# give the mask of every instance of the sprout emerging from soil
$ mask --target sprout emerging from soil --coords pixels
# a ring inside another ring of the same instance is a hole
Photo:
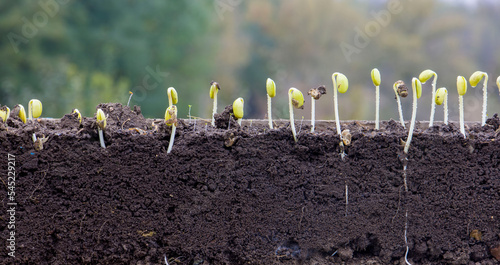
[[[472,87],[476,87],[479,82],[484,78],[483,89],[483,104],[482,115],[481,126],[483,126],[486,124],[487,108],[487,90],[488,74],[484,72],[478,71],[477,71],[471,75],[469,81]]]
[[[421,96],[422,90],[422,85],[419,79],[413,77],[412,82],[413,103],[412,111],[412,115],[410,127],[409,132],[404,149],[404,153],[407,154],[410,146],[415,125],[417,110],[417,98],[418,100]]]
[[[167,150],[167,154],[171,152],[175,138],[176,127],[177,123],[177,107],[174,105],[168,107],[165,113],[165,121],[167,125],[172,126],[171,135],[168,148]]]
[[[348,87],[348,80],[346,76],[344,74],[336,72],[337,73],[332,74],[333,87],[334,91],[334,105],[336,124],[337,133],[341,136],[340,123],[338,109],[337,91],[341,93],[345,93],[347,91]]]
[[[444,124],[447,125],[448,125],[448,103],[447,105],[448,97],[448,92],[446,88],[442,87],[443,88],[440,88],[436,91],[435,102],[438,105],[442,105],[443,103],[444,111]]]
[[[272,117],[271,98],[273,98],[276,94],[276,87],[275,83],[272,79],[268,78],[266,82],[267,98],[268,118],[269,124],[269,128],[272,129],[273,129]]]
[[[210,98],[213,99],[213,103],[212,122],[212,126],[216,127],[215,126],[215,114],[217,111],[217,96],[218,92],[220,89],[220,87],[218,83],[214,81],[213,81],[209,84],[211,84],[210,91]]]
[[[395,97],[397,101],[398,107],[399,116],[400,122],[403,127],[403,128],[407,128],[405,126],[402,109],[400,97],[406,97],[408,94],[408,90],[405,84],[402,80],[399,80],[393,84],[393,89],[395,93]]]
[[[496,81],[499,91],[499,96],[500,94],[500,76],[499,76]]]
[[[313,133],[315,129],[315,101],[320,99],[319,98],[323,95],[326,94],[326,90],[325,86],[319,86],[318,88],[314,88],[309,90],[308,95],[312,96],[311,97],[311,124],[312,128],[311,129],[311,133]]]
[[[172,126],[171,135],[168,148],[167,150],[167,154],[171,152],[173,145],[175,137],[176,128],[177,122],[177,108],[175,105],[178,101],[178,96],[177,92],[173,87],[169,87],[167,91],[167,94],[169,102],[169,106],[166,111],[165,114],[165,120],[167,125]]]
[[[33,118],[37,118],[41,116],[42,110],[42,104],[39,100],[35,99],[33,99],[29,101],[28,110],[28,116],[31,121]]]
[[[19,104],[15,106],[19,108],[18,116],[22,121],[25,125],[27,121],[26,115],[26,112],[24,106],[20,104]]]
[[[233,102],[233,112],[235,119],[237,119],[238,124],[241,126],[241,122],[244,114],[244,101],[242,97],[238,98]]]
[[[436,105],[435,100],[434,100],[436,96],[436,87],[438,76],[434,71],[427,69],[429,70],[425,70],[419,75],[419,79],[423,85],[424,84],[428,81],[428,80],[434,76],[433,82],[432,85],[432,94],[431,99],[432,97],[431,108],[431,112],[429,122],[429,127],[432,127],[433,125],[434,118]]]
[[[104,141],[104,137],[103,132],[105,130],[106,124],[106,117],[101,108],[97,109],[96,120],[96,124],[97,122],[99,136],[100,142],[100,144],[102,148],[106,148]]]
[[[72,113],[76,113],[77,114],[77,118],[78,118],[80,125],[82,122],[82,118],[81,114],[78,109],[76,109],[76,108],[72,110]]]
[[[290,125],[295,142],[297,142],[296,132],[294,123],[294,119],[293,108],[302,109],[303,109],[304,99],[302,92],[301,92],[297,89],[293,87],[291,88],[290,88],[288,93],[289,99],[289,107],[290,121]]]
[[[460,130],[465,139],[466,136],[465,134],[464,121],[464,108],[463,97],[467,91],[467,82],[464,76],[458,76],[457,79],[457,89],[459,96],[459,101],[460,121]]]
[[[379,130],[380,127],[379,123],[380,101],[380,91],[379,87],[381,83],[381,76],[379,71],[377,68],[373,68],[371,72],[371,76],[374,86],[375,84],[376,90],[376,100],[375,127],[376,130]]]
[[[10,115],[10,109],[6,106],[4,106],[0,108],[0,118],[3,123],[7,123],[6,122]]]

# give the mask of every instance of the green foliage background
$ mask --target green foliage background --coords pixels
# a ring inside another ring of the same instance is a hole
[[[410,84],[411,78],[427,68],[435,70],[439,74],[438,87],[445,86],[449,89],[451,120],[458,118],[456,75],[470,76],[476,69],[490,73],[488,114],[500,111],[499,97],[494,82],[500,71],[500,15],[500,4],[494,1],[478,1],[473,6],[430,0],[416,1],[398,0],[402,13],[392,14],[387,25],[380,25],[380,32],[369,38],[369,43],[347,60],[341,49],[341,43],[354,44],[358,28],[363,32],[369,23],[376,21],[376,14],[388,10],[389,1],[271,0],[239,1],[235,0],[129,1],[24,0],[0,2],[0,104],[11,106],[20,103],[26,106],[30,98],[39,98],[44,104],[43,117],[60,117],[78,107],[85,116],[93,116],[98,102],[119,102],[126,104],[130,90],[134,93],[131,104],[140,105],[146,117],[163,117],[167,103],[166,88],[174,86],[179,94],[179,115],[186,118],[189,104],[193,116],[209,118],[211,104],[208,94],[210,80],[217,80],[221,85],[219,110],[241,96],[245,98],[245,116],[249,118],[264,118],[266,111],[265,81],[269,76],[277,82],[278,93],[273,102],[275,118],[287,118],[286,94],[289,87],[298,87],[303,93],[322,84],[327,86],[329,94],[317,103],[317,119],[333,119],[331,73],[338,71],[349,77],[350,87],[347,93],[340,95],[341,119],[374,119],[374,90],[370,77],[371,68],[378,67],[382,75],[382,119],[398,118],[391,84],[400,79]],[[470,89],[466,97],[466,120],[480,120],[481,93],[479,88]],[[425,84],[423,97],[419,102],[419,120],[428,120],[430,101],[430,84]],[[304,111],[296,115],[308,119],[310,103],[307,98]],[[409,97],[404,103],[405,117],[409,118],[411,102]],[[442,119],[442,111],[438,108],[436,119]]]

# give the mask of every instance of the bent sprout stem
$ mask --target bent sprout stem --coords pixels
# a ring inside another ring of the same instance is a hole
[[[467,91],[467,82],[464,76],[458,76],[457,79],[457,89],[459,96],[459,101],[460,121],[460,130],[465,139],[466,138],[464,124],[464,108],[463,97]]]
[[[294,117],[293,108],[303,108],[304,101],[303,94],[297,89],[293,87],[291,89],[290,87],[288,94],[289,100],[289,113],[290,125],[294,139],[295,142],[299,141],[297,140],[296,131],[294,123]]]
[[[334,96],[334,107],[336,123],[336,128],[337,132],[341,137],[341,132],[338,107],[337,90],[341,93],[345,93],[347,91],[348,87],[348,80],[347,78],[344,74],[336,72],[332,75],[333,88],[334,92],[333,98]]]
[[[484,78],[483,89],[483,104],[482,113],[481,126],[483,126],[486,124],[487,110],[487,90],[488,74],[484,72],[478,71],[476,71],[476,72],[472,74],[469,80],[470,83],[472,87],[476,87],[479,82]]]
[[[169,87],[167,91],[167,94],[169,102],[169,106],[166,111],[165,116],[165,120],[167,125],[171,125],[172,126],[171,135],[168,148],[167,150],[167,154],[171,152],[175,138],[176,127],[177,121],[177,108],[175,105],[178,101],[178,96],[177,92],[174,87]]]
[[[436,103],[435,102],[436,88],[438,76],[436,72],[433,71],[428,69],[429,70],[425,70],[419,75],[419,79],[423,85],[424,84],[425,84],[428,80],[434,76],[434,77],[432,85],[432,91],[431,100],[432,98],[431,106],[431,110],[429,122],[429,127],[432,127],[433,125],[434,118],[435,114]]]
[[[417,99],[421,98],[421,94],[422,86],[420,80],[416,78],[413,78],[412,81],[413,104],[412,111],[412,115],[410,127],[409,132],[404,149],[404,154],[408,154],[409,149],[411,142],[414,129],[415,125],[417,110]]]

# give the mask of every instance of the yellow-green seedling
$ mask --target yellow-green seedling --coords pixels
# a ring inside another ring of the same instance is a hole
[[[130,102],[133,95],[133,92],[129,91],[130,96],[129,97],[127,104],[127,108],[128,107]]]
[[[400,98],[403,97],[407,97],[408,93],[408,89],[405,84],[402,80],[399,80],[394,83],[393,88],[395,95],[396,101],[397,99],[399,117],[401,125],[405,128],[405,123],[404,121]]]
[[[413,77],[412,82],[413,103],[412,111],[412,115],[410,127],[409,132],[404,149],[404,153],[407,154],[409,149],[412,138],[416,120],[417,108],[417,98],[418,100],[421,96],[422,90],[422,85],[419,79]]]
[[[483,87],[483,104],[482,113],[481,126],[483,126],[486,124],[487,110],[487,90],[488,74],[484,72],[480,71],[477,71],[471,75],[469,81],[472,87],[476,87],[480,81],[484,78]]]
[[[0,108],[0,121],[4,123],[6,123],[6,122],[10,115],[10,109],[6,106],[4,106]]]
[[[82,121],[82,117],[81,114],[78,109],[76,109],[76,108],[72,110],[72,113],[77,115],[78,120],[81,125]]]
[[[373,83],[376,88],[376,100],[375,125],[375,129],[378,130],[380,129],[379,121],[380,105],[380,91],[379,87],[381,83],[381,76],[379,71],[377,68],[373,68],[371,72],[371,76]]]
[[[15,110],[17,108],[19,109],[18,114],[18,116],[25,125],[27,121],[27,119],[26,112],[24,106],[20,104],[19,104],[15,106]]]
[[[99,138],[100,140],[100,144],[102,148],[106,148],[105,144],[104,139],[103,131],[105,130],[107,122],[106,121],[107,118],[101,108],[97,109],[96,118],[96,123],[98,127]]]
[[[28,110],[28,116],[31,121],[32,119],[33,118],[37,118],[41,116],[42,112],[42,104],[39,100],[35,99],[33,99],[29,101]]]
[[[334,92],[334,105],[336,124],[337,133],[341,136],[341,132],[338,107],[337,91],[341,93],[345,93],[348,89],[348,80],[347,78],[344,74],[336,72],[332,75],[333,86]]]
[[[166,153],[170,153],[172,149],[175,137],[176,128],[177,124],[177,107],[174,105],[167,107],[165,114],[165,122],[167,125],[172,126],[171,135],[168,148]]]
[[[294,117],[293,108],[302,109],[303,109],[304,99],[302,92],[301,92],[297,89],[293,87],[289,89],[288,95],[289,99],[289,103],[290,125],[295,142],[297,142],[296,132],[294,122]]]
[[[497,86],[499,90],[499,96],[500,94],[500,76],[499,76],[496,81]]]
[[[315,129],[315,101],[320,99],[319,98],[323,95],[326,94],[326,90],[325,86],[319,86],[318,88],[314,88],[309,90],[308,95],[312,96],[311,97],[311,133],[313,133]]]
[[[434,98],[435,100],[436,92],[436,88],[438,76],[437,73],[431,70],[427,69],[422,72],[419,76],[419,79],[423,85],[424,84],[431,78],[434,77],[432,85],[432,95],[431,110],[429,122],[429,127],[432,127],[434,119],[435,113],[436,104]]]
[[[167,90],[167,94],[169,102],[169,107],[174,105],[177,104],[178,100],[178,96],[177,92],[174,87],[169,87]]]
[[[238,124],[241,126],[241,122],[244,114],[244,101],[242,97],[238,98],[234,101],[232,106],[233,108],[233,112],[235,119],[237,119]]]
[[[268,118],[269,124],[269,128],[272,129],[273,129],[271,105],[271,98],[273,98],[276,94],[276,85],[274,81],[272,79],[268,78],[266,82],[267,98]]]
[[[435,102],[438,105],[443,105],[444,109],[444,124],[447,125],[448,125],[448,103],[447,105],[448,97],[448,93],[446,88],[442,87],[443,88],[440,88],[436,91]]]
[[[217,111],[217,96],[218,92],[220,89],[220,87],[218,83],[214,81],[213,81],[209,84],[211,84],[210,91],[210,98],[213,99],[213,103],[212,120],[212,126],[216,127],[215,126],[215,114]]]
[[[464,107],[463,96],[466,94],[467,90],[467,82],[464,76],[458,76],[457,79],[457,89],[459,96],[459,104],[460,130],[465,139],[466,135],[465,134],[464,119]]]

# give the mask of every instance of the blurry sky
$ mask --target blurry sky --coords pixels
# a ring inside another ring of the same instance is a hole
[[[398,119],[392,84],[400,79],[407,83],[426,68],[438,72],[438,87],[446,86],[449,90],[450,120],[458,120],[458,96],[456,90],[456,79],[459,74],[467,78],[478,69],[490,74],[488,86],[488,114],[500,112],[499,96],[495,81],[500,74],[500,1],[404,0],[385,1],[277,0],[222,0],[148,1],[50,0],[32,1],[24,0],[0,2],[0,104],[12,107],[18,103],[26,105],[30,98],[39,98],[44,104],[44,117],[60,117],[78,107],[85,116],[93,116],[98,102],[127,102],[130,90],[134,93],[130,105],[141,105],[145,117],[163,117],[167,104],[166,89],[171,85],[178,90],[180,99],[178,105],[180,117],[186,117],[190,106],[192,116],[209,118],[212,103],[208,95],[211,80],[220,82],[219,110],[241,96],[245,99],[245,118],[266,118],[265,81],[269,77],[276,81],[278,92],[273,101],[273,118],[288,118],[287,91],[292,86],[301,90],[306,97],[305,109],[296,112],[298,118],[310,119],[310,100],[306,92],[311,88],[325,84],[328,94],[317,101],[317,119],[333,119],[332,72],[342,72],[349,78],[350,87],[346,93],[339,95],[340,119],[374,120],[375,92],[370,76],[371,69],[377,67],[382,74],[381,119]],[[466,120],[480,120],[482,97],[482,84],[469,90],[465,97]],[[429,81],[419,102],[418,120],[429,120],[431,99]],[[411,95],[403,101],[405,120],[411,117]],[[436,119],[442,120],[442,107],[437,106]]]

